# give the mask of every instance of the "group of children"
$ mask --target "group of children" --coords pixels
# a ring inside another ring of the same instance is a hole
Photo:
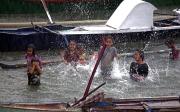
[[[91,58],[98,58],[99,51],[93,53],[93,55],[87,56],[84,51],[84,44],[80,43],[77,44],[75,41],[70,41],[69,44],[68,49],[69,50],[60,52],[60,55],[63,57],[66,64],[69,64],[76,67],[77,63],[84,64],[86,61],[87,60]],[[25,56],[25,57],[27,61],[28,71],[27,70],[28,80],[28,84],[31,85],[39,85],[40,83],[40,76],[42,73],[42,62],[40,58],[35,54],[35,46],[32,44],[30,44],[27,49],[27,53]],[[106,47],[104,52],[101,58],[101,64],[100,62],[101,68],[101,75],[104,76],[110,76],[113,66],[113,62],[114,58],[119,59],[120,59],[120,57],[117,53],[117,49],[113,46],[114,44],[113,38],[110,36],[106,36],[105,39],[105,43]],[[148,66],[146,62],[144,60],[144,51],[140,50],[136,50],[134,53],[134,58],[135,62],[132,62],[130,66],[130,72],[129,70],[130,78],[137,81],[141,81],[145,79],[148,75]],[[168,39],[165,41],[165,45],[166,45],[170,48],[171,48],[170,58],[173,59],[178,58],[179,56],[179,52],[172,39]],[[102,45],[101,48],[99,49],[102,49]]]

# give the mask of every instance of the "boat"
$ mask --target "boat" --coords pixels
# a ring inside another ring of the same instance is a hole
[[[180,23],[178,19],[178,14],[175,16],[171,16],[165,19],[158,19],[154,20],[153,12],[158,9],[150,3],[140,0],[133,0],[133,2],[129,0],[124,0],[118,7],[107,22],[103,25],[83,26],[72,26],[52,25],[44,26],[36,25],[32,25],[32,27],[13,29],[0,29],[0,52],[11,51],[21,51],[25,50],[27,45],[31,43],[36,45],[37,50],[59,49],[63,48],[68,45],[68,40],[74,40],[80,43],[84,43],[88,46],[99,46],[101,43],[101,36],[111,35],[117,43],[129,42],[138,41],[147,41],[151,40],[164,39],[170,37],[177,38],[180,34]],[[175,12],[178,12],[176,9]]]
[[[36,47],[37,50],[46,50],[55,48],[59,48],[63,46],[64,48],[65,44],[65,42],[63,45],[64,39],[63,41],[62,35],[57,35],[57,33],[51,33],[46,30],[44,30],[45,28],[50,30],[51,31],[62,30],[66,30],[74,28],[75,27],[65,27],[61,25],[51,25],[38,27],[38,24],[37,27],[30,27],[14,29],[1,29],[0,32],[0,44],[1,42],[0,49],[1,49],[0,52],[17,51],[22,51],[26,50],[28,44],[33,43]]]
[[[68,103],[0,103],[0,111],[3,112],[12,112],[16,111],[21,112],[21,111],[26,112],[173,112],[179,112],[180,110],[180,106],[179,97],[177,96],[168,96],[152,97],[132,98],[123,98],[119,99],[111,98],[104,98],[104,92],[99,92],[84,100],[83,100],[78,103],[71,104],[71,105]]]
[[[69,106],[71,106],[67,103],[57,103],[59,102],[53,103],[14,103],[10,102],[12,103],[0,103],[0,111],[3,112],[80,112],[80,110],[78,109],[68,109]]]
[[[120,99],[110,98],[103,98],[105,99],[101,102],[95,102],[87,103],[91,100],[89,99],[88,99],[84,101],[80,103],[82,104],[77,105],[77,107],[81,108],[89,112],[170,112],[174,111],[175,112],[179,112],[180,110],[180,106],[179,97],[173,96],[162,96],[160,97],[153,97],[135,98],[124,98]],[[102,93],[98,93],[98,95],[101,94],[103,94],[103,91]],[[95,96],[94,97],[95,99]]]

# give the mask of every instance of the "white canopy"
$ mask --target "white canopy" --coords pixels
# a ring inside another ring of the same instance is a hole
[[[110,18],[105,25],[86,26],[82,26],[78,27],[70,31],[115,31],[131,29],[151,29],[153,26],[154,28],[153,21],[153,11],[158,9],[151,4],[147,2],[140,0],[124,0],[118,7]]]
[[[107,22],[106,25],[113,28],[117,30],[123,29],[127,29],[144,28],[149,28],[154,26],[153,23],[153,11],[158,9],[151,4],[147,2],[140,0],[124,0],[118,7],[110,18]]]

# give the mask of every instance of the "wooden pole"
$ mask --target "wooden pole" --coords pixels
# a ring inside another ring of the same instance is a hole
[[[43,5],[47,15],[49,19],[51,24],[53,24],[53,22],[49,13],[48,9],[44,0],[41,0],[41,1]]]
[[[85,96],[88,94],[92,81],[98,66],[102,56],[104,52],[106,47],[104,37],[102,36],[103,47],[102,48],[99,55],[93,70],[90,78],[88,84],[84,93],[84,97]]]

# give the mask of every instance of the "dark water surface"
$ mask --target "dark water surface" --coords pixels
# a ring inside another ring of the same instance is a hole
[[[63,64],[65,63],[51,64],[43,66],[43,73],[41,77],[41,83],[42,83],[40,87],[28,86],[27,82],[26,68],[12,69],[0,69],[0,101],[3,102],[47,102],[66,101],[70,102],[74,101],[74,97],[81,98],[83,95],[92,71],[94,66],[95,61],[91,60],[90,62],[85,65],[78,65],[77,70],[70,66]],[[160,54],[145,54],[145,60],[149,66],[149,75],[146,81],[141,82],[137,82],[130,80],[128,72],[129,72],[130,63],[135,60],[131,57],[123,57],[119,60],[114,60],[114,67],[111,78],[106,79],[107,84],[94,93],[102,91],[106,92],[106,97],[121,98],[143,97],[164,96],[176,96],[180,94],[179,88],[180,82],[180,73],[179,69],[180,67],[180,63],[179,59],[175,60],[168,60],[168,53],[162,53]],[[168,48],[164,44],[164,40],[158,40],[153,42],[143,43],[126,43],[118,45],[118,53],[131,52],[138,48],[141,49],[146,47],[146,51],[163,50]],[[25,63],[24,54],[27,52],[0,52],[0,62],[8,64],[21,63]],[[63,59],[59,54],[59,50],[50,50],[48,51],[37,51],[37,54],[44,60]],[[96,73],[91,86],[91,90],[103,83],[105,81],[99,74],[100,70],[98,69]],[[175,39],[176,46],[180,46],[180,39]],[[89,54],[94,50],[89,48],[85,51]]]

